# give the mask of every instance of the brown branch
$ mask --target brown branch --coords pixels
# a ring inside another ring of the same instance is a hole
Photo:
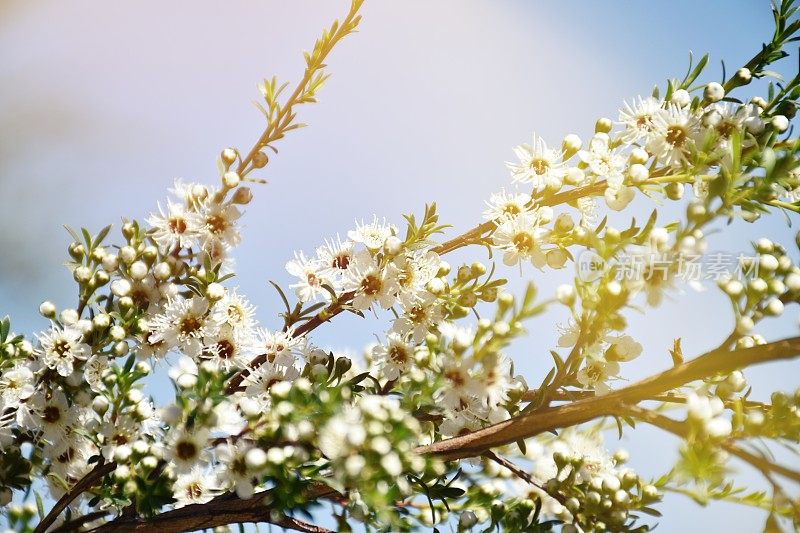
[[[720,441],[720,447],[729,453],[748,463],[762,473],[767,474],[774,472],[794,481],[800,484],[800,472],[795,471],[776,463],[771,462],[739,447],[729,440]],[[616,414],[633,417],[685,439],[689,436],[689,431],[685,424],[654,412],[636,406],[620,405]]]
[[[446,460],[453,460],[481,455],[487,450],[559,428],[573,426],[603,416],[613,415],[621,404],[634,404],[683,385],[719,373],[727,373],[747,366],[776,360],[793,358],[800,354],[800,336],[746,349],[731,351],[723,349],[715,349],[683,364],[603,396],[583,399],[567,405],[539,409],[469,434],[440,441],[430,445],[417,448],[418,453],[434,453]]]
[[[99,482],[116,468],[116,462],[112,462],[97,465],[81,479],[65,494],[60,498],[49,512],[39,523],[34,530],[34,533],[44,533],[55,522],[60,514],[81,494],[92,487]]]
[[[50,533],[70,533],[78,530],[86,524],[93,521],[104,517],[110,513],[110,511],[95,511],[69,521],[51,530]]]
[[[131,532],[162,533],[175,533],[205,529],[231,524],[256,523],[267,522],[285,529],[309,533],[333,533],[332,531],[281,513],[269,507],[265,500],[270,495],[268,491],[243,501],[234,494],[227,494],[219,496],[204,504],[194,504],[176,509],[148,518],[119,518],[91,530],[91,533]],[[336,491],[320,483],[314,487],[308,496],[310,500],[336,495]]]

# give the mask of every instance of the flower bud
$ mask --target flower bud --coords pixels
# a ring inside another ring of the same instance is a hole
[[[153,271],[155,278],[161,281],[168,279],[172,274],[172,268],[168,262],[161,262],[156,264]]]
[[[227,167],[231,165],[236,160],[237,154],[235,149],[231,148],[227,148],[221,151],[221,159],[226,166]]]
[[[554,229],[559,232],[563,233],[567,233],[573,229],[575,225],[573,220],[569,213],[562,213],[555,219]]]
[[[639,147],[632,149],[629,160],[631,164],[643,164],[649,160],[650,156],[645,149]]]
[[[111,290],[112,294],[120,298],[129,295],[132,288],[131,284],[128,280],[124,279],[118,279],[111,283]]]
[[[649,170],[643,165],[639,163],[636,163],[631,165],[629,169],[628,174],[631,180],[635,184],[641,184],[649,178]]]
[[[248,187],[239,187],[235,192],[232,198],[232,202],[236,204],[242,205],[246,205],[250,203],[253,197],[252,190]]]
[[[595,127],[595,133],[607,133],[611,131],[613,124],[611,120],[607,118],[601,118],[597,120]]]
[[[736,332],[741,335],[745,335],[749,333],[753,329],[754,325],[753,319],[747,316],[742,316],[737,320],[736,327]]]
[[[564,267],[568,258],[567,253],[563,250],[559,248],[554,249],[550,250],[546,253],[546,259],[548,266],[555,269],[559,269]]]
[[[403,243],[397,236],[391,235],[385,240],[384,245],[384,249],[387,254],[391,256],[397,255],[401,252]]]
[[[567,169],[564,180],[567,184],[575,186],[580,185],[585,181],[585,175],[584,171],[576,167],[572,167]]]
[[[717,102],[721,100],[725,95],[725,91],[721,84],[716,82],[712,82],[707,84],[704,90],[704,97],[706,101],[711,102]]]
[[[118,256],[115,254],[108,254],[102,258],[102,265],[103,269],[107,272],[114,272],[118,268],[119,260]]]
[[[129,349],[129,345],[124,341],[120,341],[113,346],[113,351],[116,356],[121,357],[128,354]]]
[[[99,270],[95,272],[90,282],[96,286],[102,286],[109,282],[110,278],[109,274],[104,270]]]
[[[576,299],[576,295],[575,290],[573,285],[567,284],[562,284],[557,287],[556,292],[556,299],[562,304],[568,306],[572,306]]]
[[[668,183],[665,187],[665,193],[667,197],[671,200],[676,201],[681,200],[684,194],[685,187],[683,183],[677,182]]]
[[[264,151],[259,151],[254,155],[252,160],[253,164],[253,167],[258,169],[262,168],[266,166],[269,160],[268,156]]]
[[[96,396],[92,402],[92,408],[98,415],[103,416],[108,409],[109,405],[109,401],[107,400],[105,396]]]
[[[130,277],[135,280],[140,280],[144,279],[147,275],[149,269],[146,264],[142,261],[137,261],[130,265],[129,269]]]
[[[772,298],[768,303],[765,309],[765,314],[772,316],[778,316],[782,314],[784,310],[784,305],[782,301],[776,298]]]
[[[223,176],[222,180],[225,187],[231,189],[236,187],[241,183],[241,178],[238,173],[231,171],[227,171]]]
[[[743,68],[738,69],[735,75],[738,80],[743,84],[747,84],[751,81],[752,77],[751,70],[745,67],[741,67]]]
[[[206,294],[209,299],[213,301],[217,301],[224,297],[225,293],[225,288],[221,284],[213,282],[209,284],[207,288]]]
[[[75,280],[79,283],[85,283],[90,280],[92,276],[92,272],[90,268],[84,265],[76,267],[73,272],[73,276]]]
[[[62,323],[66,325],[73,325],[77,323],[80,318],[79,315],[75,309],[68,309],[61,310],[59,317]]]
[[[124,263],[129,264],[136,260],[137,254],[136,250],[131,246],[125,246],[120,249],[120,254],[119,252],[120,257]]]
[[[680,107],[685,107],[691,103],[691,97],[687,91],[683,89],[677,89],[672,95],[670,102]]]
[[[569,159],[573,155],[580,149],[582,145],[582,141],[577,135],[573,134],[569,134],[565,136],[562,142],[562,149],[564,153],[563,159],[565,160]]]
[[[789,121],[786,116],[782,115],[776,115],[771,119],[770,123],[773,129],[780,133],[785,132],[789,127]]]
[[[250,469],[255,471],[259,470],[265,466],[267,462],[267,454],[260,448],[251,448],[245,455],[245,460],[246,466]]]
[[[128,460],[132,454],[132,450],[129,446],[125,445],[119,445],[114,451],[113,457],[116,462],[120,463],[124,462]]]
[[[51,318],[55,317],[56,312],[56,308],[53,303],[49,301],[45,301],[40,304],[39,309],[39,313],[43,316],[47,318]]]
[[[131,475],[130,468],[126,465],[118,465],[113,473],[114,478],[118,480],[127,480]]]

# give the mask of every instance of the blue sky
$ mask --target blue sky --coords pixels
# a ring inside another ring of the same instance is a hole
[[[243,243],[237,252],[239,286],[259,307],[259,318],[267,325],[278,325],[279,300],[266,280],[289,281],[283,265],[295,249],[311,250],[326,237],[349,230],[354,220],[378,214],[399,223],[401,213],[420,211],[426,202],[437,201],[444,221],[454,225],[451,236],[476,224],[488,194],[510,184],[503,162],[512,158],[511,146],[528,141],[533,130],[555,144],[568,132],[588,139],[597,116],[615,117],[621,102],[685,72],[688,52],[711,52],[709,79],[720,77],[720,58],[733,70],[749,58],[772,33],[768,1],[658,1],[366,0],[363,28],[334,51],[329,63],[333,76],[320,95],[320,104],[301,110],[301,119],[311,127],[288,135],[264,175],[270,183],[258,188],[244,220]],[[309,48],[321,29],[347,9],[343,0],[231,0],[224,3],[150,0],[111,4],[95,0],[25,2],[13,0],[0,6],[0,124],[0,225],[0,313],[11,313],[16,329],[30,333],[46,326],[35,310],[44,298],[69,306],[75,298],[67,271],[61,267],[69,239],[61,224],[97,229],[124,216],[142,219],[161,201],[174,178],[211,182],[217,180],[214,160],[220,149],[231,144],[246,150],[263,125],[253,105],[258,80],[273,75],[295,81],[303,66],[301,50]],[[690,292],[644,316],[631,316],[631,331],[648,349],[632,370],[634,377],[665,368],[671,339],[682,336],[687,353],[698,353],[726,336],[731,324],[723,299],[712,290],[699,296]],[[754,531],[764,522],[763,513],[719,503],[704,511],[679,496],[666,499],[660,531],[701,530]],[[535,382],[546,372],[546,351],[555,341],[558,311],[531,323],[531,338],[513,347],[517,367]],[[676,441],[644,428],[622,443],[632,451],[634,467],[656,476],[675,456]],[[764,235],[791,245],[794,233],[777,215],[756,225],[738,225],[711,238],[711,250],[747,251],[747,241]],[[381,322],[346,317],[334,327],[322,327],[314,338],[318,343],[357,350],[372,340]],[[765,391],[798,386],[794,363],[757,369],[749,377]],[[774,338],[797,330],[791,310],[785,320],[766,326],[764,334]],[[527,271],[545,295],[566,278]],[[653,204],[637,201],[638,216],[647,216]],[[518,271],[504,271],[516,287],[522,284]],[[758,477],[747,472],[742,480],[757,485]],[[790,70],[797,62],[793,57],[783,67]]]

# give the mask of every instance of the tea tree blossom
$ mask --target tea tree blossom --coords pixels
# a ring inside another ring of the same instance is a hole
[[[353,305],[356,309],[364,310],[377,303],[386,310],[395,303],[398,287],[397,270],[392,264],[382,269],[376,260],[367,251],[362,251],[355,256],[352,262],[348,267],[343,284],[343,289],[355,291],[356,295],[353,300]]]
[[[48,331],[41,334],[39,340],[41,347],[41,358],[43,363],[50,368],[55,370],[62,376],[66,377],[72,374],[75,361],[86,359],[91,353],[91,349],[83,340],[83,334],[76,328],[69,326],[61,328],[55,326]]]
[[[34,342],[12,331],[9,318],[0,320],[0,505],[11,530],[140,529],[150,524],[163,531],[215,528],[242,522],[265,522],[306,531],[321,529],[302,518],[319,516],[321,500],[332,507],[337,530],[411,531],[424,527],[445,531],[645,531],[651,527],[664,490],[742,503],[770,511],[770,524],[797,518],[791,497],[798,474],[769,452],[776,443],[791,447],[800,441],[797,391],[752,391],[746,379],[751,365],[800,355],[796,337],[768,343],[761,328],[784,319],[800,297],[800,273],[794,248],[765,238],[752,242],[754,256],[717,283],[731,310],[729,329],[719,332],[720,345],[701,355],[685,353],[679,331],[670,346],[653,346],[629,325],[643,298],[651,307],[684,284],[685,257],[706,255],[715,232],[733,218],[757,225],[762,214],[779,210],[795,216],[800,147],[788,134],[800,97],[800,77],[749,95],[752,78],[766,78],[800,30],[792,0],[774,6],[776,33],[732,78],[711,80],[704,57],[686,76],[622,105],[617,122],[601,116],[587,144],[571,133],[554,149],[540,136],[512,149],[519,161],[508,164],[512,183],[498,184],[473,228],[452,235],[432,202],[397,225],[376,215],[321,241],[315,249],[286,254],[290,282],[259,307],[264,319],[233,283],[240,224],[279,142],[296,128],[299,109],[318,98],[330,50],[359,26],[362,0],[353,0],[346,18],[327,29],[306,56],[302,80],[293,90],[271,78],[259,84],[266,129],[250,149],[225,148],[218,154],[216,183],[175,182],[168,198],[145,220],[125,219],[118,231],[71,230],[66,265],[77,290],[74,308],[41,303],[46,330]],[[634,433],[634,423],[652,425],[679,438],[674,456],[664,456],[664,470],[639,474],[626,465],[627,451],[607,452],[600,431],[615,426],[621,434]],[[324,350],[315,338],[317,328],[338,328],[342,313],[367,318],[376,340],[360,359],[353,350]],[[533,282],[555,269],[567,269],[554,294],[539,294],[532,281],[519,294],[506,283],[529,261],[540,269]],[[737,488],[728,459],[751,465],[769,481],[770,493]],[[650,218],[619,226],[607,211],[626,211],[634,198],[657,205]],[[667,353],[673,366],[633,384],[628,375],[631,360],[653,357],[661,369]],[[554,347],[542,342],[541,330],[554,306],[564,321]],[[525,376],[516,373],[520,356],[537,358],[537,370]],[[165,374],[173,387],[153,393]]]
[[[513,149],[519,160],[519,163],[507,163],[507,167],[511,170],[513,180],[522,183],[532,183],[535,189],[551,187],[556,189],[560,187],[565,173],[565,166],[562,160],[563,154],[556,150],[548,147],[544,139],[534,134],[531,144],[521,144]]]
[[[515,265],[525,261],[529,261],[538,268],[544,267],[546,259],[543,249],[548,230],[540,226],[540,218],[538,212],[529,212],[513,218],[506,219],[499,225],[494,237],[494,242],[497,247],[504,251],[503,262],[507,265]]]

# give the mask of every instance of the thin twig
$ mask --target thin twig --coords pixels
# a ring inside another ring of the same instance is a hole
[[[116,462],[97,464],[92,470],[81,479],[66,493],[60,498],[49,512],[39,523],[34,530],[34,533],[44,533],[57,519],[60,514],[81,494],[92,487],[99,482],[116,468]]]

